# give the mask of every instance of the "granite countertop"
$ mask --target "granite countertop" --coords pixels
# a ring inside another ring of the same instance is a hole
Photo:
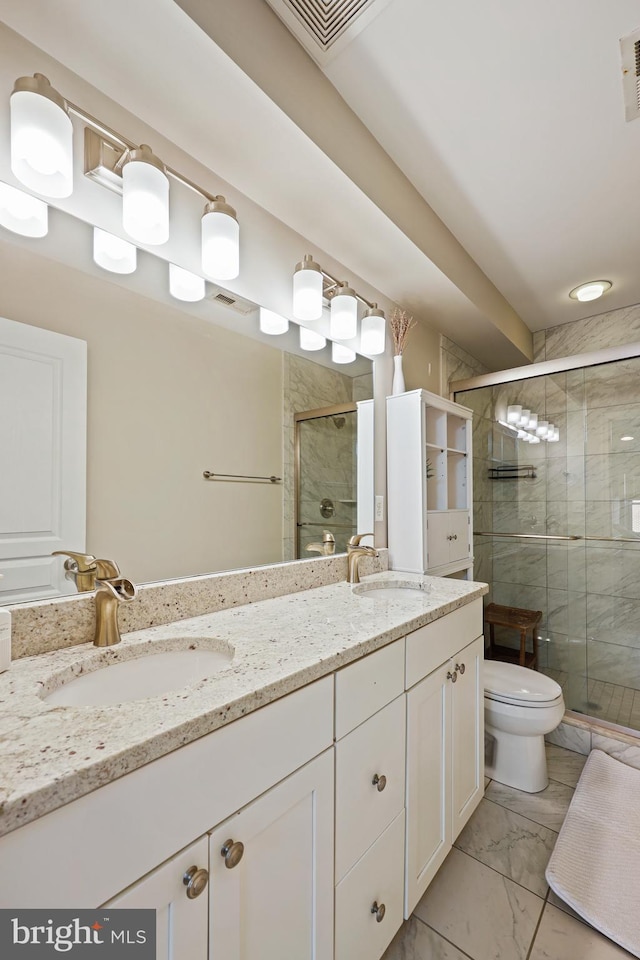
[[[119,646],[100,649],[88,643],[18,660],[0,678],[0,836],[96,789],[379,648],[487,593],[486,584],[408,574],[384,573],[365,578],[362,584],[410,582],[419,588],[392,600],[358,593],[358,588],[342,582],[126,634]],[[50,706],[41,698],[65,680],[95,668],[99,664],[128,659],[151,645],[157,650],[214,649],[233,651],[232,659],[210,678],[167,694],[108,706]]]

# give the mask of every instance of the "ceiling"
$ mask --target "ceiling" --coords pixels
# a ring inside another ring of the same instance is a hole
[[[640,272],[636,268],[640,223],[640,122],[625,123],[617,39],[640,26],[640,4],[635,0],[570,0],[509,4],[502,0],[459,0],[453,5],[430,0],[374,0],[381,10],[320,72],[263,0],[109,0],[63,0],[55,6],[0,0],[0,19],[156,129],[365,280],[440,329],[494,369],[523,363],[531,356],[529,331],[640,302]],[[607,298],[587,306],[569,300],[566,293],[579,282],[604,277],[615,283]],[[270,18],[292,44],[284,51]]]
[[[635,0],[541,0],[513,3],[502,0],[456,0],[455,4],[430,0],[394,0],[323,68],[331,82],[532,330],[640,302],[640,120],[625,122],[619,39],[640,27],[640,4]],[[568,300],[568,291],[583,281],[601,278],[613,280],[613,290],[605,299],[586,306]]]

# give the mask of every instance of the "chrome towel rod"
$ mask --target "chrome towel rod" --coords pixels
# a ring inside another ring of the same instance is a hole
[[[274,475],[268,476],[236,475],[231,475],[211,472],[206,469],[203,473],[203,478],[206,480],[214,480],[221,479],[236,480],[240,481],[245,480],[264,481],[273,483],[273,484],[281,482],[282,478]]]
[[[583,537],[574,535],[563,536],[559,535],[543,535],[512,533],[484,532],[474,531],[475,535],[490,537],[535,539],[540,540],[567,541],[575,541],[583,539]]]

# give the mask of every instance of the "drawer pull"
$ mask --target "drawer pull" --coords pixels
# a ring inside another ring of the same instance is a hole
[[[457,671],[454,670],[454,672],[448,671],[447,674],[447,679],[450,679],[454,684],[457,680]]]
[[[225,843],[221,849],[220,853],[225,862],[225,866],[229,869],[234,868],[242,859],[244,851],[244,846],[242,842],[229,839]]]
[[[464,675],[466,668],[464,663],[460,664],[456,664],[455,670],[459,672],[461,674],[459,675]]]
[[[384,903],[379,904],[375,900],[371,908],[371,913],[376,916],[376,922],[381,922],[385,916],[386,908]]]
[[[183,884],[187,887],[186,892],[187,898],[194,899],[200,896],[207,886],[209,875],[207,870],[194,865],[189,868],[183,877]]]
[[[385,775],[380,776],[376,773],[372,780],[372,785],[376,786],[378,792],[382,792],[385,788],[387,783],[387,779]]]

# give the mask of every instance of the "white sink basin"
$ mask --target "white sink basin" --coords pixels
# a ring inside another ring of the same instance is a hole
[[[201,641],[202,646],[196,646],[189,640],[189,649],[185,648],[185,639],[178,643],[183,649],[166,649],[166,642],[159,651],[146,645],[127,658],[105,664],[99,659],[103,652],[82,665],[83,673],[77,676],[77,668],[69,678],[54,678],[55,688],[49,692],[44,691],[42,697],[48,705],[81,706],[99,706],[133,701],[167,694],[214,676],[229,664],[235,652],[230,644],[217,642],[218,649],[211,649],[211,641]],[[124,649],[122,654],[131,654],[131,649]]]
[[[353,594],[375,600],[403,600],[419,599],[424,600],[429,588],[411,581],[396,581],[392,583],[380,581],[379,582],[361,583],[353,588]]]

